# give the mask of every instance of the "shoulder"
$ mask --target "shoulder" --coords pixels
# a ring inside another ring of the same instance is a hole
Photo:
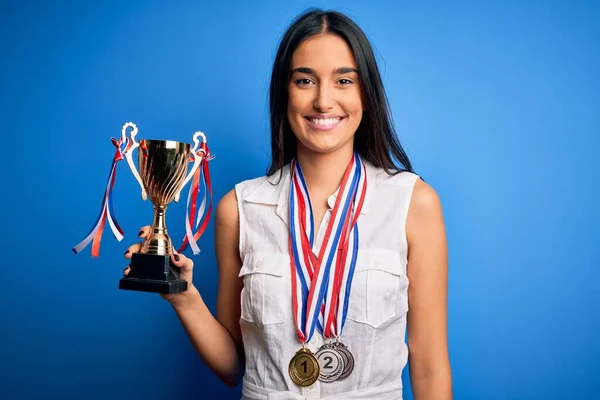
[[[441,200],[436,190],[429,184],[418,178],[415,182],[407,216],[407,233],[410,238],[422,237],[428,240],[443,232],[444,228],[443,213]]]
[[[440,213],[442,207],[440,198],[437,192],[431,185],[420,179],[417,179],[414,184],[410,208],[410,213],[424,214]]]
[[[441,207],[439,196],[433,187],[421,179],[421,177],[416,173],[408,171],[401,171],[395,170],[390,173],[386,172],[383,168],[376,168],[371,166],[372,174],[376,185],[386,186],[400,190],[404,195],[408,196],[409,202],[409,208],[410,212],[434,212]]]
[[[398,187],[403,188],[407,187],[411,190],[416,181],[420,179],[418,175],[413,172],[407,171],[391,171],[391,173],[387,173],[383,168],[376,168],[374,171],[375,182],[379,185],[395,186]]]
[[[386,198],[390,200],[393,206],[400,210],[405,216],[412,196],[415,183],[421,179],[418,174],[408,171],[398,171],[396,170],[388,172],[381,168],[371,168],[368,172],[368,178],[372,185],[372,189],[375,193],[373,195],[378,198]]]
[[[266,179],[267,178],[264,176],[250,179],[239,182],[222,197],[218,202],[215,215],[217,227],[225,225],[226,227],[231,228],[237,225],[239,214],[238,203],[242,198],[242,200],[261,186]]]
[[[232,189],[224,195],[219,201],[216,208],[215,216],[216,228],[226,228],[232,230],[237,230],[238,224],[238,217],[237,197],[235,189]]]
[[[261,202],[265,201],[269,202],[276,193],[284,186],[286,181],[289,176],[289,164],[271,175],[265,175],[245,180],[240,182],[235,185],[235,190],[239,204],[245,201],[256,202]]]
[[[408,171],[393,170],[388,173],[384,168],[375,166],[369,162],[365,162],[367,169],[367,175],[369,180],[375,183],[376,186],[394,188],[407,189],[410,193],[415,182],[419,177],[416,173]]]
[[[275,189],[271,181],[271,177],[265,176],[261,176],[241,181],[233,186],[235,187],[225,194],[219,201],[216,210],[216,215],[217,223],[223,223],[229,226],[238,221],[239,216],[241,202],[252,201],[256,197],[264,197]]]
[[[254,178],[248,179],[237,183],[232,190],[236,195],[238,199],[242,200],[254,192],[264,184],[268,181],[266,176],[261,176]]]
[[[234,187],[225,194],[219,201],[216,208],[216,217],[217,223],[224,223],[228,225],[237,221],[238,215],[238,202],[248,196],[255,191],[266,181],[267,177],[263,176],[242,181],[234,185]]]

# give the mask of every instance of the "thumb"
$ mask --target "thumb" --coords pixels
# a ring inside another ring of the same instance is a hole
[[[190,282],[191,282],[192,278],[193,265],[194,265],[192,260],[188,258],[184,255],[174,251],[171,256],[171,260],[174,266],[180,268],[181,278]]]

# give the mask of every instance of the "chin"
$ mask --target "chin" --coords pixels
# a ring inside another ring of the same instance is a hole
[[[329,141],[318,140],[300,141],[300,145],[307,151],[312,153],[323,154],[329,154],[334,153],[340,151],[351,151],[353,142],[351,137],[349,140],[342,142],[337,141],[333,143]]]

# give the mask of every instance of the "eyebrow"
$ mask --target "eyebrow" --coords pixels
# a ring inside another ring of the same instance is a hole
[[[315,76],[316,74],[314,70],[308,67],[297,67],[292,70],[292,74],[295,73],[303,73]],[[348,67],[339,67],[341,68],[337,68],[333,73],[338,74],[358,73],[358,72],[356,68]]]

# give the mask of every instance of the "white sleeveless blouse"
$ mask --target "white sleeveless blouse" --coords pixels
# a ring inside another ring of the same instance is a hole
[[[288,205],[290,182],[290,165],[283,168],[281,178],[279,172],[270,177],[263,177],[245,181],[235,185],[239,211],[240,235],[239,251],[243,263],[239,276],[243,278],[244,286],[241,295],[241,316],[240,323],[246,358],[246,366],[242,390],[242,399],[249,400],[317,400],[367,399],[392,400],[402,399],[402,385],[401,376],[408,359],[408,349],[405,343],[406,315],[408,310],[407,243],[405,231],[406,219],[414,184],[418,176],[407,171],[391,176],[364,160],[367,170],[367,193],[359,220],[359,252],[352,285],[346,323],[340,339],[353,354],[355,363],[354,371],[346,379],[329,383],[317,382],[306,389],[293,384],[288,374],[289,361],[302,346],[297,338],[292,311],[290,260],[288,250]],[[329,206],[316,237],[317,247],[322,240],[337,195],[333,193],[328,202]],[[324,343],[324,336],[316,330],[308,346],[314,354]]]

